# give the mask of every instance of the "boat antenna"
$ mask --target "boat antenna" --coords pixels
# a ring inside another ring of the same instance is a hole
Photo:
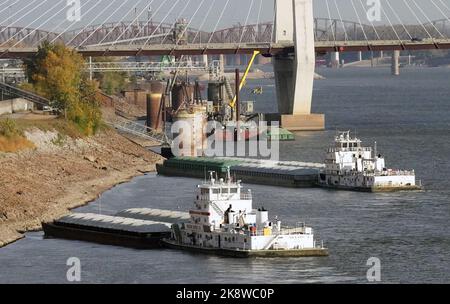
[[[377,143],[375,140],[374,145],[374,157],[375,159],[379,157],[376,155],[378,155],[377,150]]]

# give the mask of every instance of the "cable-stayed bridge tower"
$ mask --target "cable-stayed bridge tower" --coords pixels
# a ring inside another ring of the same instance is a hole
[[[280,120],[283,127],[292,130],[323,130],[325,126],[325,119],[323,114],[311,114],[311,108],[315,67],[315,47],[314,26],[313,7],[312,0],[275,0],[275,30],[274,35],[275,43],[283,43],[290,44],[294,43],[295,47],[294,53],[285,53],[280,55],[276,55],[273,59],[279,112],[282,115]]]

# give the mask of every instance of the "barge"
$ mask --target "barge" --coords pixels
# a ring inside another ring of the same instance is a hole
[[[188,221],[172,225],[171,237],[163,240],[164,245],[170,248],[209,254],[237,257],[289,257],[328,256],[328,251],[322,244],[318,245],[314,237],[313,229],[303,224],[293,227],[283,227],[277,216],[273,221],[269,220],[269,212],[263,207],[253,210],[252,196],[251,191],[243,192],[240,181],[233,181],[229,170],[226,179],[218,179],[214,176],[214,172],[210,172],[209,180],[198,186],[198,190],[193,207],[189,212],[190,216]]]
[[[177,157],[165,160],[163,164],[156,164],[158,174],[168,176],[190,177],[195,178],[204,179],[207,172],[212,171],[216,172],[219,178],[226,178],[228,168],[233,177],[240,180],[245,183],[299,188],[316,187],[319,171],[324,167],[322,164],[297,162],[276,162],[267,160],[263,160],[243,158],[226,158],[190,157]]]
[[[101,215],[88,213],[74,213],[49,223],[43,223],[42,225],[46,237],[50,237],[93,242],[107,245],[111,245],[143,249],[148,249],[161,248],[161,239],[171,236],[171,223],[167,223],[144,220],[114,216]]]

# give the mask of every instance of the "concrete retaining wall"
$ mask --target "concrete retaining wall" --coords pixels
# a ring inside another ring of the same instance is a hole
[[[0,115],[7,114],[11,114],[16,112],[20,112],[32,110],[33,108],[33,103],[27,100],[20,98],[17,98],[13,99],[0,101]]]

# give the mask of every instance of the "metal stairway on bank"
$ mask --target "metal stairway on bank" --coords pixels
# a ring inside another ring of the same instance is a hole
[[[51,101],[43,97],[29,91],[24,90],[11,85],[5,84],[7,83],[0,82],[0,91],[4,94],[10,96],[14,96],[18,98],[22,98],[39,105],[42,106],[49,106],[51,103]]]

